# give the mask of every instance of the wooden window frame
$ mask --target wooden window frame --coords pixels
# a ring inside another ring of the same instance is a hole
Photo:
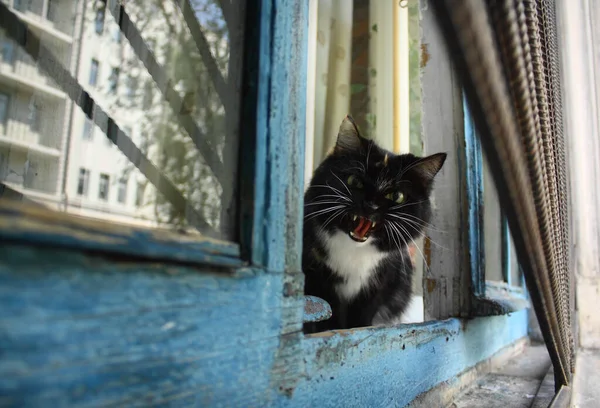
[[[303,335],[304,305],[303,276],[301,271],[306,85],[307,2],[291,0],[252,0],[247,3],[241,121],[243,128],[239,159],[239,241],[232,243],[94,221],[0,201],[0,256],[6,285],[31,285],[11,302],[4,302],[5,312],[18,315],[18,321],[10,320],[10,361],[0,360],[0,367],[6,375],[20,369],[9,391],[32,405],[101,404],[125,404],[144,394],[154,403],[203,403],[237,401],[247,406],[276,405],[312,406],[327,401],[343,405],[381,405],[383,399],[401,407],[438,384],[452,380],[527,334],[527,313],[523,310],[507,315],[458,320],[470,300],[468,258],[462,253],[450,254],[432,249],[425,255],[431,271],[424,283],[426,290],[431,283],[435,298],[427,312],[434,321],[395,327],[375,327]],[[445,242],[455,240],[458,246],[469,243],[465,225],[467,189],[465,179],[464,132],[461,93],[431,10],[423,10],[423,50],[433,56],[423,68],[425,152],[448,151],[462,156],[449,155],[439,184],[452,183],[460,188],[437,190],[435,199],[453,204],[439,209],[437,221],[445,221]],[[90,343],[89,326],[69,317],[75,313],[107,322]],[[62,315],[55,325],[39,325],[39,311]],[[34,354],[46,352],[46,345],[64,353],[49,359]],[[49,382],[47,364],[60,364]],[[41,270],[32,282],[22,270]],[[90,349],[108,345],[109,357]],[[6,21],[6,7],[0,3],[0,21]],[[29,321],[35,322],[35,335],[30,335]],[[76,361],[77,376],[67,369]],[[62,291],[62,297],[50,292],[54,287]],[[122,317],[124,307],[134,319]],[[441,291],[443,281],[451,291]],[[64,347],[65,340],[77,346]],[[56,389],[77,391],[56,393]],[[96,295],[89,301],[85,294]]]

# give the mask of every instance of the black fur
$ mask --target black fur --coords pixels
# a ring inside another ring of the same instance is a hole
[[[400,316],[405,309],[411,297],[413,267],[406,246],[422,233],[423,227],[429,223],[431,208],[429,199],[434,177],[442,166],[446,157],[444,153],[422,158],[409,154],[395,155],[377,146],[374,142],[361,137],[351,118],[347,117],[342,124],[335,149],[315,171],[308,190],[305,195],[305,213],[303,245],[303,268],[305,275],[305,293],[323,298],[329,302],[333,310],[333,317],[327,321],[305,325],[305,331],[310,332],[366,326],[372,325],[376,315],[385,320]],[[318,235],[320,229],[332,233],[337,229],[349,233],[356,225],[352,218],[356,215],[375,222],[376,226],[370,230],[370,241],[387,256],[378,265],[368,284],[363,286],[358,295],[349,300],[341,299],[334,287],[344,279],[327,266],[327,251]],[[389,194],[404,194],[404,201],[400,204],[391,200]],[[353,183],[348,184],[351,175]]]

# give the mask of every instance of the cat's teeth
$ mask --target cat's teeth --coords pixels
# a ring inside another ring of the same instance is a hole
[[[353,221],[356,221],[357,219],[357,215],[354,215],[353,217]]]
[[[373,221],[372,226],[371,228],[375,228],[376,224],[376,222],[374,222]]]

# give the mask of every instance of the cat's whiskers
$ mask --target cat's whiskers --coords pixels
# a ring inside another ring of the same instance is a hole
[[[336,218],[339,216],[344,214],[344,210],[346,209],[339,209],[329,217],[326,221],[320,228],[321,231],[324,231],[327,226],[330,223]]]
[[[407,236],[411,241],[421,256],[422,260],[423,260],[426,270],[429,274],[430,268],[427,260],[421,250],[412,237],[408,232],[402,225],[398,224],[398,228],[399,227],[405,232]]]
[[[329,207],[324,209],[318,210],[304,215],[305,222],[320,215],[323,215],[336,210],[347,207],[343,205],[339,205],[337,206]]]
[[[401,213],[403,214],[398,214],[388,213],[387,216],[409,223],[413,223],[417,225],[422,228],[424,228],[438,232],[443,233],[447,233],[447,232],[436,228],[433,224],[427,222],[411,214]]]
[[[332,171],[331,170],[331,174],[339,180],[340,182],[344,187],[348,193],[348,196],[352,195],[347,185]]]
[[[315,201],[308,203],[305,204],[305,207],[309,206],[320,205],[324,205],[328,204],[335,205],[339,205],[343,204],[345,205],[347,204],[343,201],[336,201],[326,200],[322,200],[320,201]]]
[[[399,210],[399,209],[415,205],[421,204],[427,201],[428,200],[423,200],[415,202],[411,202],[404,204],[402,204],[390,207],[388,210],[390,211]]]

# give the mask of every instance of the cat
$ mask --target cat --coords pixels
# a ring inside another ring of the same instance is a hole
[[[305,294],[319,297],[331,304],[333,315],[329,320],[304,324],[306,333],[396,323],[412,298],[412,280],[414,268],[409,253],[408,245],[421,235],[431,216],[430,196],[434,178],[445,162],[446,154],[440,153],[422,158],[409,154],[396,155],[380,147],[373,141],[362,137],[352,117],[348,115],[342,122],[334,149],[315,170],[309,186],[305,193],[302,267],[305,275]]]

